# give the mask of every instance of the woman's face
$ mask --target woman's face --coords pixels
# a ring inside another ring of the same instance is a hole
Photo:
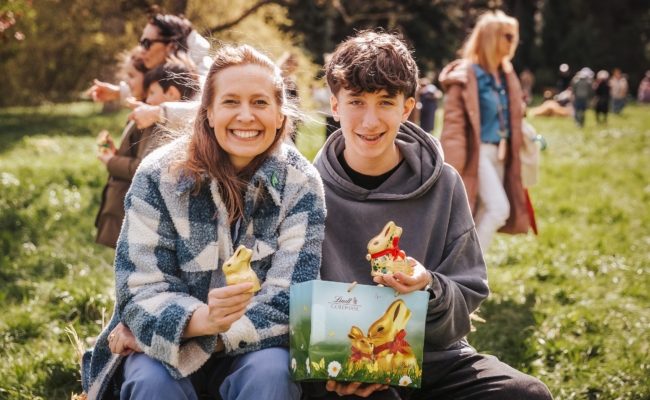
[[[151,24],[147,24],[144,29],[140,41],[142,49],[142,59],[147,69],[151,69],[163,63],[168,55],[172,53],[173,49],[173,44],[162,40],[165,40],[160,35],[159,29],[155,26]]]
[[[273,75],[268,69],[252,64],[228,67],[217,73],[214,79],[215,93],[212,104],[207,111],[209,123],[213,129],[218,144],[229,154],[230,160],[236,170],[240,170],[247,166],[256,156],[264,152],[273,144],[277,130],[281,128],[284,116],[281,112],[281,107],[277,102]]]
[[[139,100],[144,100],[143,86],[143,82],[144,74],[135,68],[132,61],[129,61],[126,70],[126,81],[131,91],[132,96]]]
[[[509,56],[513,47],[516,46],[516,42],[518,41],[518,34],[516,29],[512,26],[504,25],[501,30],[500,36],[498,42],[497,50],[499,53],[498,58],[502,59]]]

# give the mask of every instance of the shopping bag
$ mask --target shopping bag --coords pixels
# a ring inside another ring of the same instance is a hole
[[[327,281],[314,280],[290,286],[290,367],[293,380],[329,380],[374,383],[420,388],[421,380],[425,321],[429,295],[426,291],[418,291],[399,296],[392,288],[367,285],[356,285]]]

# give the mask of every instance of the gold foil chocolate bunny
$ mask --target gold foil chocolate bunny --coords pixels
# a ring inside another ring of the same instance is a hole
[[[253,282],[253,287],[249,292],[254,293],[260,290],[261,287],[260,282],[256,274],[251,267],[250,263],[252,255],[252,251],[241,244],[233,254],[223,265],[223,271],[225,275],[226,284],[230,285],[247,282]]]
[[[386,274],[393,274],[396,272],[402,272],[409,275],[413,275],[413,267],[408,261],[404,252],[399,247],[399,242],[402,232],[402,228],[396,225],[393,221],[389,221],[384,227],[380,234],[372,238],[368,243],[367,247],[368,253],[365,258],[371,263],[371,276],[380,276]]]

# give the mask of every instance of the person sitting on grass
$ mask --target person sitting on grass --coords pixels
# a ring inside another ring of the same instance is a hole
[[[289,286],[319,277],[325,214],[323,184],[315,168],[292,146],[284,142],[292,126],[281,70],[266,56],[249,46],[224,47],[217,52],[204,86],[201,103],[192,134],[181,137],[151,153],[139,167],[125,201],[126,215],[118,243],[115,261],[116,301],[113,317],[98,338],[94,349],[83,356],[82,383],[89,399],[194,399],[201,398],[298,400],[300,387],[289,376]],[[222,265],[241,244],[252,250],[251,265],[261,283],[261,289],[253,295],[251,282],[227,285]]]
[[[95,222],[97,230],[96,242],[115,249],[124,216],[124,200],[134,175],[143,158],[163,142],[156,134],[157,128],[153,126],[139,130],[133,121],[129,121],[123,131],[118,149],[109,133],[105,130],[101,132],[98,139],[99,149],[97,157],[105,165],[109,175],[107,182],[103,190],[100,206]],[[125,68],[133,97],[127,101],[135,107],[145,100],[147,104],[158,105],[166,101],[179,101],[193,97],[198,90],[198,82],[191,63],[178,58],[174,58],[148,72],[136,48],[129,56]]]
[[[323,180],[328,214],[323,245],[321,276],[324,280],[386,285],[403,294],[424,289],[429,295],[425,334],[422,388],[395,391],[382,384],[345,383],[329,381],[325,384],[305,384],[306,398],[337,399],[341,396],[351,395],[376,399],[550,399],[551,395],[543,383],[510,367],[492,356],[480,354],[467,343],[466,336],[470,331],[470,315],[488,295],[487,272],[462,180],[458,173],[444,161],[440,142],[407,119],[414,107],[418,80],[418,68],[407,46],[397,37],[391,34],[366,31],[348,39],[338,46],[325,68],[328,85],[332,89],[331,106],[333,114],[342,127],[330,136],[316,158],[315,165]],[[367,241],[391,219],[404,229],[400,244],[415,269],[412,276],[401,273],[372,278],[365,252]]]

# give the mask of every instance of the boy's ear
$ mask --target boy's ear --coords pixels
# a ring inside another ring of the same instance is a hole
[[[408,120],[408,118],[410,115],[415,106],[416,102],[414,97],[410,97],[405,100],[404,104],[404,108],[402,118],[402,123]]]
[[[330,99],[330,103],[333,119],[339,123],[340,119],[338,112],[338,100],[336,96],[331,94]]]
[[[172,85],[167,90],[164,94],[167,101],[180,101],[182,97],[181,93],[180,92],[176,87]]]

